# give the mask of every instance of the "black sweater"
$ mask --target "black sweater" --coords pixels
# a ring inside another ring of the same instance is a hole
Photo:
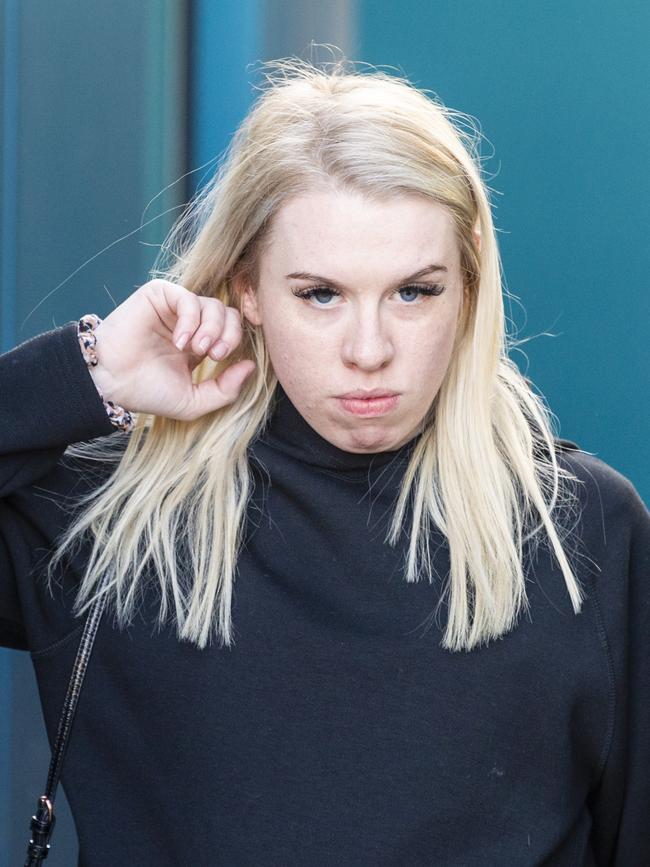
[[[83,867],[190,867],[419,867],[648,866],[650,856],[650,515],[630,482],[604,462],[564,443],[559,458],[581,478],[579,578],[587,594],[581,614],[574,615],[563,576],[545,547],[527,569],[530,611],[512,632],[473,652],[452,653],[440,647],[445,621],[443,608],[434,616],[449,566],[449,550],[441,534],[432,540],[438,582],[408,584],[401,575],[403,549],[382,542],[411,445],[374,456],[345,453],[315,433],[282,391],[270,425],[250,450],[256,484],[233,596],[234,647],[200,649],[177,639],[171,625],[158,632],[154,627],[157,599],[146,597],[132,626],[121,632],[105,612],[83,689],[62,777],[77,828]],[[114,433],[79,350],[74,321],[27,341],[0,357],[0,644],[30,650],[51,743],[83,624],[69,615],[79,571],[68,570],[53,598],[47,593],[39,564],[67,519],[62,498],[82,492],[91,478],[62,457],[66,444]]]

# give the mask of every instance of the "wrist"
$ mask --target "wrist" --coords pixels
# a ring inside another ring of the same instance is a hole
[[[100,396],[106,400],[113,400],[115,393],[114,383],[103,367],[100,361],[95,365],[88,365],[87,368],[90,375]]]
[[[97,339],[102,320],[95,314],[86,314],[79,319],[77,333],[82,354],[99,395],[103,402],[110,421],[121,430],[128,431],[132,429],[135,423],[134,415],[123,407],[113,401],[110,396],[113,390],[114,383],[110,375],[101,364],[97,349]]]

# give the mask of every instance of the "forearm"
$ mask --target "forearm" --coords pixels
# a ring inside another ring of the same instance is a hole
[[[65,325],[33,337],[0,356],[0,458],[9,458],[9,464],[30,452],[65,448],[68,444],[110,433],[115,429],[108,418],[97,388],[80,351],[76,334],[76,323],[70,322]],[[6,478],[6,473],[1,473],[0,478]]]

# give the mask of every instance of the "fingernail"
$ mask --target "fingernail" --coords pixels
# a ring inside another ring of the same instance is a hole
[[[186,343],[189,337],[189,333],[183,333],[179,338],[175,345],[180,350],[182,350]]]
[[[228,345],[222,341],[219,341],[215,346],[212,352],[213,357],[216,359],[222,359],[228,353],[229,349]]]
[[[210,338],[207,336],[201,340],[199,344],[199,348],[201,352],[205,352],[205,351],[210,343]]]

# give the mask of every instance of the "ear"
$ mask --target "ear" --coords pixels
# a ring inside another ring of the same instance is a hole
[[[240,278],[239,283],[240,308],[241,312],[252,325],[258,326],[262,324],[262,319],[258,303],[257,296],[247,280]]]
[[[480,252],[481,244],[481,233],[480,228],[476,227],[475,229],[474,227],[473,233],[477,246]]]

